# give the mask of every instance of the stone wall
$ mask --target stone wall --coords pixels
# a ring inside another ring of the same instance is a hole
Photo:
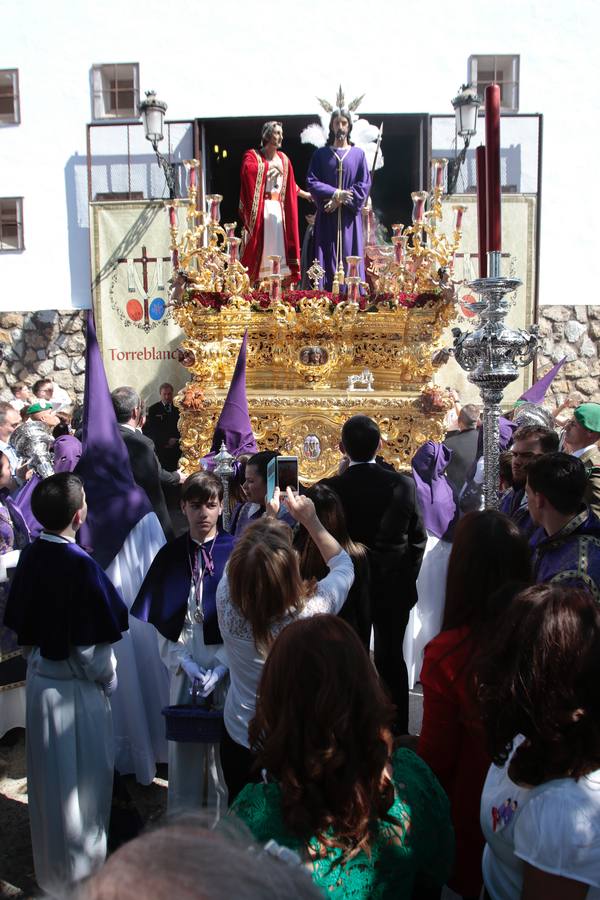
[[[49,377],[66,390],[76,403],[83,402],[85,362],[85,315],[83,311],[66,311],[44,310],[43,311],[22,313],[12,312],[0,313],[0,341],[4,346],[2,363],[0,367],[0,397],[9,399],[11,386],[17,381],[22,381],[30,385],[40,378]]]
[[[567,361],[552,384],[551,392],[555,400],[564,401],[568,397],[577,403],[591,401],[600,402],[600,306],[540,306],[538,319],[540,327],[541,345],[537,363],[538,378],[566,355]]]

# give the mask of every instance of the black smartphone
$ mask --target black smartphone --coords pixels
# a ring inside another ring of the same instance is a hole
[[[299,489],[298,464],[298,457],[294,456],[278,456],[276,459],[277,481],[277,485],[280,489],[281,493],[284,494],[288,486],[297,493]]]

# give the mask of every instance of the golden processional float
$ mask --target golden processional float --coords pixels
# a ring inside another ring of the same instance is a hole
[[[247,272],[238,259],[241,240],[235,236],[236,223],[220,224],[220,195],[208,195],[205,209],[197,208],[197,160],[185,162],[189,175],[188,200],[168,201],[174,276],[171,298],[175,317],[185,335],[179,357],[193,377],[179,395],[182,468],[189,472],[198,468],[199,461],[210,449],[214,428],[224,402],[244,332],[248,330],[247,391],[252,427],[259,447],[298,456],[300,479],[307,486],[337,470],[341,427],[352,414],[363,413],[377,421],[383,437],[382,457],[398,468],[407,468],[416,449],[427,439],[440,441],[444,434],[443,418],[451,403],[446,391],[430,385],[434,369],[433,353],[444,329],[455,316],[456,288],[452,276],[465,207],[455,206],[454,232],[449,236],[441,232],[443,175],[447,160],[433,160],[433,190],[413,192],[412,225],[393,225],[392,245],[375,245],[373,212],[363,209],[368,280],[361,284],[358,257],[347,257],[347,275],[339,271],[330,293],[317,288],[323,273],[316,261],[309,271],[313,291],[283,290],[279,257],[271,257],[272,273],[256,290],[251,290]],[[185,229],[179,227],[178,205],[185,214]]]

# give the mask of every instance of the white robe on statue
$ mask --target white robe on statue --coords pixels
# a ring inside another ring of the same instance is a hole
[[[168,811],[170,815],[185,812],[199,811],[204,805],[215,810],[215,822],[227,808],[227,790],[220,762],[219,744],[169,741],[168,779]],[[222,644],[208,645],[204,644],[203,627],[192,618],[196,608],[193,589],[190,588],[187,611],[182,631],[177,642],[173,642],[158,634],[161,656],[171,672],[170,704],[174,705],[190,703],[191,681],[180,666],[182,658],[189,657],[203,669],[213,669],[218,665],[228,665],[226,652]],[[223,707],[229,681],[227,676],[217,684],[213,699],[215,706]]]
[[[403,653],[408,672],[409,687],[411,691],[419,680],[423,660],[423,652],[427,643],[439,634],[442,625],[445,601],[446,577],[452,544],[439,538],[428,531],[426,548],[421,567],[416,583],[418,598],[417,604],[412,608],[403,643]]]
[[[110,704],[101,685],[111,681],[115,671],[115,660],[110,643],[84,647],[73,647],[67,660],[55,661],[43,658],[36,647],[29,654],[26,684],[27,698],[27,764],[29,813],[36,879],[40,887],[50,895],[63,897],[66,884],[85,877],[101,865],[105,859],[112,792],[114,755]]]
[[[160,658],[153,626],[129,615],[129,630],[114,647],[119,669],[119,689],[112,698],[113,722],[115,746],[115,767],[121,775],[133,773],[140,784],[150,784],[156,773],[156,762],[167,762],[167,745],[164,719],[160,710],[169,703],[169,675]],[[130,609],[153,559],[166,540],[156,514],[152,512],[145,516],[130,532],[117,556],[104,571],[119,591],[126,606]]]
[[[260,281],[266,278],[272,273],[270,255],[280,256],[280,273],[283,278],[291,274],[286,259],[285,236],[284,227],[283,208],[279,199],[264,199],[263,227],[263,249],[259,272]],[[282,189],[282,173],[270,163],[267,172],[267,192],[278,192]]]

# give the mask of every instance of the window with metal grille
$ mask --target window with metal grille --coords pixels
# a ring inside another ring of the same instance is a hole
[[[486,87],[490,84],[495,83],[499,84],[501,93],[501,111],[515,113],[519,110],[519,77],[520,59],[519,55],[471,55],[468,61],[468,83],[476,86],[478,94],[483,98]]]
[[[11,198],[0,198],[0,251],[16,251],[24,249],[23,230],[22,198],[16,197]]]
[[[0,125],[9,124],[20,124],[20,119],[19,88],[18,79],[18,69],[2,69],[0,72]]]
[[[135,118],[139,117],[139,64],[135,63],[94,65],[92,68],[93,119]]]

